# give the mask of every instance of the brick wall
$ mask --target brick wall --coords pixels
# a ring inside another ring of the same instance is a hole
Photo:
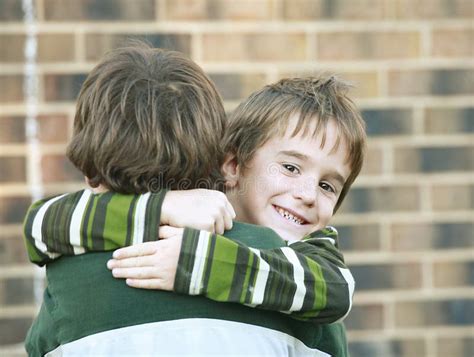
[[[145,38],[154,45],[180,50],[199,62],[219,86],[229,112],[244,97],[264,84],[289,75],[303,75],[322,70],[335,71],[356,84],[355,96],[367,122],[370,140],[368,158],[362,173],[334,222],[339,227],[345,254],[358,283],[353,311],[346,321],[352,356],[472,356],[474,352],[474,251],[473,247],[474,215],[474,2],[470,0],[107,0],[32,0],[37,16],[37,112],[33,121],[29,114],[24,85],[25,61],[24,50],[30,31],[25,25],[21,0],[0,0],[0,355],[23,355],[21,343],[36,311],[42,272],[28,265],[21,238],[21,220],[33,197],[81,188],[81,176],[64,158],[63,154],[71,129],[75,98],[86,75],[103,53],[131,37]]]

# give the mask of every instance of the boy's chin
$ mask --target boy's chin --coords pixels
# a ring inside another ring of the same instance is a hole
[[[271,227],[280,237],[286,241],[292,242],[293,241],[301,240],[305,235],[304,233],[300,232],[296,232],[292,230],[279,227]]]

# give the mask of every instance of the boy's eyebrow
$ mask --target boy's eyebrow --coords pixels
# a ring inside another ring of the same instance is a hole
[[[301,153],[297,151],[293,150],[282,150],[284,151],[279,151],[278,154],[282,154],[287,156],[291,156],[301,160],[307,161],[309,160],[309,156]]]
[[[305,161],[309,161],[310,157],[297,151],[293,150],[283,150],[278,152],[278,154],[280,154],[294,157],[301,160]],[[343,186],[344,185],[346,180],[340,173],[336,171],[332,171],[330,175],[333,178],[337,181]]]
[[[342,175],[335,171],[328,175],[332,177],[342,186],[344,186],[345,182],[345,180]]]

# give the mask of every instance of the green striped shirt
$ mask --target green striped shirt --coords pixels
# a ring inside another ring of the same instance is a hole
[[[327,323],[342,319],[351,310],[354,285],[352,275],[345,265],[337,244],[337,232],[333,227],[327,227],[308,236],[302,240],[288,244],[278,237],[280,248],[268,249],[249,248],[249,239],[255,242],[259,237],[248,236],[237,240],[189,228],[185,228],[175,282],[175,292],[193,295],[203,295],[216,301],[231,302],[287,313],[298,319]],[[24,233],[30,261],[42,265],[62,255],[76,255],[91,251],[102,251],[158,239],[158,232],[161,207],[166,191],[141,195],[124,195],[110,192],[98,194],[86,190],[40,201],[32,205],[25,219]],[[236,222],[233,229],[239,229],[240,224]]]

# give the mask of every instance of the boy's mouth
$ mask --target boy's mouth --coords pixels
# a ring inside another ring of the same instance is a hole
[[[273,205],[278,214],[289,221],[299,225],[307,224],[308,222],[303,218],[299,216],[293,212],[290,212],[283,208],[275,205]]]

